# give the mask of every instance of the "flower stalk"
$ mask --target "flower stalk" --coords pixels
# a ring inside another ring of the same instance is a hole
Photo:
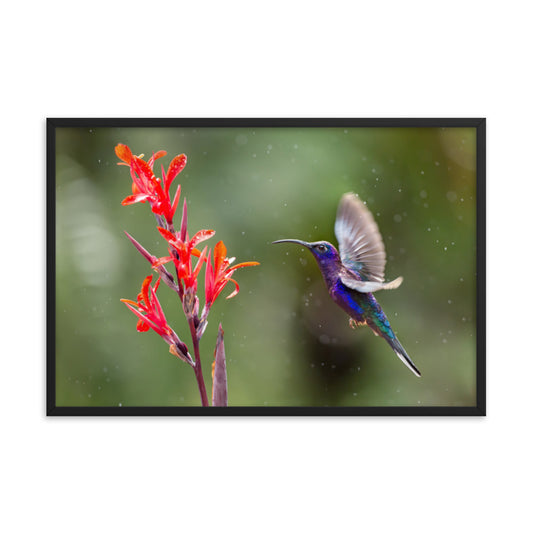
[[[173,195],[169,191],[177,176],[185,166],[188,158],[183,154],[176,156],[171,162],[167,170],[161,167],[161,179],[155,176],[153,170],[155,161],[166,155],[166,151],[158,151],[146,162],[139,156],[135,156],[127,145],[119,144],[115,147],[116,156],[122,161],[117,164],[128,166],[132,180],[132,194],[123,199],[122,205],[130,205],[138,203],[147,203],[155,217],[159,234],[166,240],[168,255],[158,257],[152,254],[126,232],[126,236],[137,250],[150,264],[159,277],[152,287],[153,274],[146,277],[136,301],[123,299],[124,304],[138,317],[137,332],[155,331],[169,346],[169,352],[192,367],[197,381],[202,406],[207,407],[209,403],[201,364],[200,341],[207,327],[209,311],[229,281],[236,287],[227,299],[238,295],[239,286],[232,276],[238,268],[259,265],[254,260],[231,266],[235,258],[228,258],[225,244],[220,240],[211,251],[207,245],[201,251],[196,247],[213,236],[216,231],[204,229],[198,231],[189,238],[187,202],[184,198],[179,231],[175,229],[174,220],[181,194],[181,185],[178,184]],[[193,357],[186,346],[169,324],[157,296],[157,291],[161,281],[178,295],[188,325],[193,347]],[[219,368],[216,374],[213,369],[213,405],[227,405],[227,387],[225,353],[220,325],[214,359],[219,359]],[[201,316],[199,315],[200,299],[198,292],[198,277],[205,266],[205,286],[204,299]],[[174,264],[176,278],[171,274],[164,265],[170,262]]]

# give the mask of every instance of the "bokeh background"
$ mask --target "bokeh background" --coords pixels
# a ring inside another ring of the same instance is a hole
[[[56,398],[58,406],[174,406],[199,405],[199,397],[192,369],[168,352],[168,347],[154,332],[136,333],[136,319],[119,298],[135,298],[150,267],[122,233],[127,231],[156,256],[168,255],[147,204],[122,207],[120,201],[132,192],[128,167],[116,166],[115,144],[124,142],[137,154],[165,149],[169,154],[154,166],[156,173],[178,153],[188,154],[188,164],[178,178],[189,207],[189,230],[215,229],[217,233],[207,244],[223,240],[236,262],[256,260],[262,265],[236,271],[234,276],[242,288],[237,298],[219,298],[213,307],[201,346],[208,395],[211,389],[210,369],[219,321],[225,332],[229,395],[231,406],[472,406],[476,404],[475,230],[476,208],[475,128],[56,128]],[[417,379],[385,343],[367,328],[350,329],[347,316],[331,302],[311,253],[293,244],[270,245],[276,239],[328,240],[336,244],[333,228],[338,201],[344,192],[355,191],[372,211],[382,233],[388,255],[386,278],[405,277],[400,289],[376,293],[398,337],[423,375]],[[158,290],[168,321],[187,344],[190,339],[178,299],[164,284]]]

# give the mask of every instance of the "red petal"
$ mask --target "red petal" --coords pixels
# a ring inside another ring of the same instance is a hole
[[[220,266],[222,262],[226,257],[227,250],[223,242],[224,241],[220,241],[215,245],[214,252],[214,264],[215,272],[218,272]]]
[[[225,298],[228,299],[229,299],[237,295],[240,289],[238,284],[235,280],[231,278],[227,278],[227,281],[230,281],[235,284],[235,289],[230,295]]]
[[[186,164],[187,158],[184,153],[175,157],[171,162],[169,166],[166,180],[165,187],[166,191],[168,192],[170,186],[173,181],[178,174],[182,171]]]
[[[137,323],[137,327],[136,328],[138,332],[144,332],[149,331],[150,327],[150,326],[148,323],[143,320],[139,319]]]
[[[186,199],[184,199],[183,209],[182,216],[181,228],[180,230],[181,240],[184,241],[186,240],[187,228],[187,208]]]
[[[205,291],[206,305],[209,305],[214,300],[212,300],[214,289],[214,271],[211,262],[211,251],[209,251],[206,261],[205,280]]]
[[[162,265],[167,263],[173,260],[174,258],[170,256],[165,256],[167,257],[162,257],[153,262],[152,265],[153,268],[157,268]]]
[[[126,306],[138,317],[137,327],[137,331],[141,332],[148,331],[148,330],[150,326],[150,321],[145,319],[147,318],[146,317],[136,309],[129,304],[125,302]]]
[[[156,295],[156,292],[155,292],[157,288],[152,288],[151,290],[152,298],[152,302],[155,309],[155,314],[161,323],[162,324],[166,327],[167,327],[167,322],[164,313]]]
[[[118,158],[120,159],[129,165],[131,161],[132,157],[132,153],[130,149],[127,145],[121,144],[119,142],[115,148],[115,152]]]
[[[205,247],[201,254],[199,258],[196,266],[193,273],[193,277],[196,279],[197,278],[202,265],[205,259],[206,254],[207,250],[207,247]]]
[[[199,243],[204,241],[210,238],[215,234],[215,230],[201,230],[195,234],[191,240],[190,243],[191,246],[194,247]]]
[[[142,192],[147,194],[148,188],[145,182],[138,177],[135,169],[136,167],[132,164],[130,167],[130,173],[132,180],[132,191],[134,194],[138,194]]]
[[[155,161],[156,160],[159,158],[164,157],[167,153],[166,151],[162,150],[161,150],[152,155],[153,156],[149,159],[148,164],[152,169]]]
[[[145,305],[149,306],[149,298],[148,294],[149,286],[152,280],[153,276],[154,275],[148,275],[144,280],[141,289],[141,295]]]
[[[126,304],[134,305],[134,306],[138,307],[138,303],[128,299],[120,299],[120,301]]]
[[[228,280],[228,279],[223,278],[215,282],[215,288],[213,296],[213,302],[217,299],[220,294],[227,284]]]
[[[231,272],[239,268],[251,266],[255,266],[260,265],[260,263],[255,261],[251,261],[247,262],[244,262],[236,265],[228,269],[227,272]]]
[[[131,205],[135,203],[141,202],[145,202],[146,200],[150,198],[150,195],[141,193],[139,194],[135,194],[128,196],[122,200],[121,205]]]
[[[171,209],[170,215],[171,219],[172,220],[178,205],[181,191],[181,185],[178,185],[172,204]]]
[[[133,168],[145,182],[151,182],[156,179],[152,170],[147,162],[140,158],[132,155],[132,170]]]
[[[177,240],[174,234],[165,228],[159,227],[157,228],[160,233],[168,242],[175,241]]]

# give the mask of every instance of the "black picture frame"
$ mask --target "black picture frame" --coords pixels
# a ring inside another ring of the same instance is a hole
[[[47,272],[46,415],[52,416],[267,416],[486,416],[486,148],[486,118],[232,118],[48,118],[46,122],[47,166],[47,229]],[[347,406],[343,407],[231,406],[220,408],[210,408],[185,406],[179,407],[60,406],[56,405],[56,290],[57,286],[56,269],[56,130],[66,127],[104,128],[108,127],[137,128],[187,127],[202,128],[275,127],[356,128],[475,128],[476,134],[476,301],[476,406]]]

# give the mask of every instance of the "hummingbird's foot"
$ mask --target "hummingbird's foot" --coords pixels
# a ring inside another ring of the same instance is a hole
[[[349,325],[352,329],[356,329],[356,327],[361,326],[366,324],[366,320],[360,321],[355,320],[357,319],[349,318]]]

